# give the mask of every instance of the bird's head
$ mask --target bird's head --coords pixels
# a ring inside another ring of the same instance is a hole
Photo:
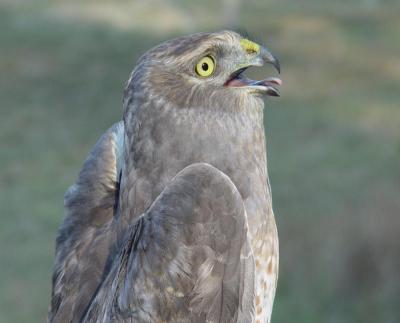
[[[280,96],[276,86],[282,84],[279,78],[271,77],[258,81],[247,78],[243,73],[246,69],[252,66],[262,66],[266,64],[271,64],[280,72],[279,61],[264,47],[232,31],[223,31],[214,33],[200,33],[167,41],[149,51],[140,58],[137,66],[133,72],[126,89],[125,98],[134,96],[135,93],[146,94],[152,98],[161,100],[167,103],[172,103],[180,107],[228,107],[241,102],[243,98],[260,98],[264,96]]]

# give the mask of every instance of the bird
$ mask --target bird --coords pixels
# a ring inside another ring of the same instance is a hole
[[[271,64],[280,72],[279,60],[264,46],[235,31],[223,30],[215,32],[192,34],[166,41],[149,50],[138,59],[124,90],[122,118],[102,135],[89,154],[75,182],[67,191],[64,198],[65,216],[57,234],[51,297],[48,315],[48,322],[244,322],[264,323],[270,322],[278,275],[279,246],[267,166],[266,143],[263,121],[265,97],[280,95],[278,88],[282,81],[275,76],[261,80],[251,80],[243,73],[250,67]]]

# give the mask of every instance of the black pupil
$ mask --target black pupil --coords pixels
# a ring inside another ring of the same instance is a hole
[[[205,71],[207,71],[209,66],[208,65],[207,63],[202,63],[202,69]]]

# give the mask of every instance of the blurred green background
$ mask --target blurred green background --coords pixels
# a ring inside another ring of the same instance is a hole
[[[44,1],[0,0],[0,260],[0,322],[42,322],[46,319],[56,231],[62,220],[64,191],[73,182],[88,151],[104,130],[122,117],[122,89],[139,55],[162,40],[196,31],[217,30],[232,24],[243,28],[263,40],[280,59],[283,67],[282,98],[268,100],[265,113],[271,183],[280,238],[280,276],[273,315],[273,322],[400,322],[400,18],[400,2],[385,0],[261,0],[185,1],[181,0],[103,1]]]

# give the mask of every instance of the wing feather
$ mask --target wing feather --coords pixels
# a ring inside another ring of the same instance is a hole
[[[194,164],[184,169],[171,181],[149,209],[130,226],[121,249],[113,263],[112,268],[100,287],[83,320],[85,322],[241,322],[252,322],[254,311],[254,262],[247,233],[247,218],[242,199],[233,182],[222,172],[207,164]]]
[[[121,121],[110,128],[98,141],[86,160],[74,185],[69,188],[65,195],[64,201],[66,212],[64,221],[59,230],[56,242],[56,254],[53,275],[52,297],[48,317],[49,322],[74,322],[79,321],[100,283],[105,270],[107,257],[115,239],[111,229],[118,199],[120,156],[122,152],[124,127]]]

